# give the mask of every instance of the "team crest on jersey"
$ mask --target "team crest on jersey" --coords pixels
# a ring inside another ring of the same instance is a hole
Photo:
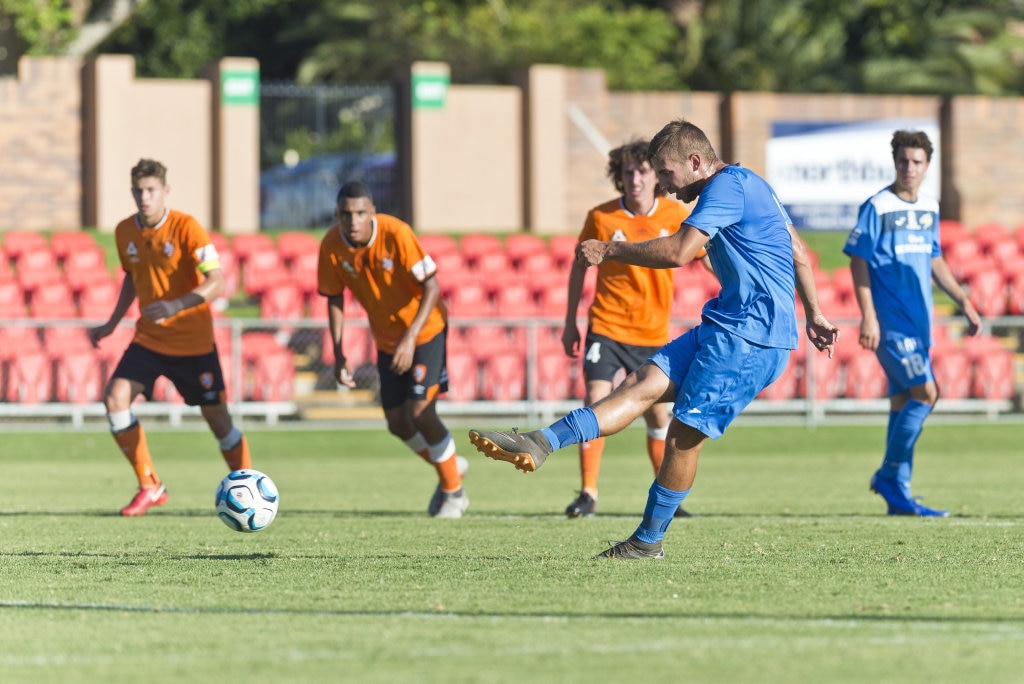
[[[621,229],[617,229],[611,237],[611,241],[628,241],[625,235]]]
[[[394,267],[394,263],[392,259],[388,257],[382,258],[382,266],[383,270],[387,272],[391,272]]]
[[[139,260],[138,255],[138,249],[134,242],[130,241],[125,249],[126,254],[130,263],[138,263]]]
[[[412,374],[414,381],[418,384],[422,384],[425,379],[426,375],[426,366],[423,364],[416,364],[412,369]]]
[[[208,390],[213,387],[213,376],[212,372],[203,372],[199,377],[199,381],[202,387]]]
[[[340,264],[342,268],[347,274],[354,275],[356,271],[353,265],[349,261],[345,261]]]
[[[168,258],[172,257],[175,251],[173,243],[169,241],[164,243],[163,252],[164,256]]]

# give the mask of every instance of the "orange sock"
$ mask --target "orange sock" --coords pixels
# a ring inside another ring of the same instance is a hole
[[[433,464],[437,472],[442,490],[449,493],[458,491],[461,487],[462,477],[458,470],[457,460],[454,454],[442,462]]]
[[[579,451],[582,487],[596,492],[601,460],[605,443],[605,437],[599,437],[588,442],[584,442],[579,445]]]
[[[664,457],[665,447],[665,439],[660,439],[647,435],[647,451],[656,476],[660,470],[661,465]]]
[[[155,471],[143,428],[140,423],[136,423],[135,425],[125,430],[112,434],[115,441],[134,468],[141,488],[157,488],[161,482]]]
[[[222,455],[230,470],[232,471],[251,468],[251,457],[246,437],[243,435],[240,440],[235,446],[228,450],[222,450]]]

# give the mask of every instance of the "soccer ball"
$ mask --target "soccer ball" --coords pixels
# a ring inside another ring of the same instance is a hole
[[[221,521],[235,531],[248,533],[257,532],[269,526],[276,516],[279,505],[279,495],[276,486],[270,477],[261,472],[250,469],[241,469],[232,472],[223,478],[217,489],[215,497],[215,507]]]

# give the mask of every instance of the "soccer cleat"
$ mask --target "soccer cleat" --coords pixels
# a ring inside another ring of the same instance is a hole
[[[594,557],[595,560],[604,558],[611,559],[661,559],[665,557],[661,542],[647,543],[641,541],[634,535],[622,542],[609,542],[613,546]]]
[[[461,488],[458,492],[450,493],[443,493],[441,503],[436,513],[432,514],[434,518],[445,519],[456,519],[461,518],[464,512],[468,509],[469,503],[468,497]]]
[[[586,492],[580,491],[579,496],[566,508],[565,512],[568,518],[585,518],[594,516],[596,512],[596,500]]]
[[[896,481],[880,478],[876,472],[872,477],[870,483],[870,489],[881,496],[887,503],[887,515],[894,515],[926,517],[946,517],[950,514],[948,510],[932,509],[908,498]]]
[[[517,428],[513,428],[512,432],[485,432],[470,430],[469,437],[472,444],[482,453],[490,458],[509,462],[524,473],[531,472],[541,467],[552,450],[547,438],[538,430],[520,434]]]
[[[120,516],[135,517],[144,515],[150,507],[163,505],[168,501],[168,495],[165,488],[162,484],[156,488],[140,488],[129,504],[120,510]]]
[[[440,482],[436,487],[428,505],[428,514],[435,517],[443,504],[444,494]],[[468,460],[461,456],[455,455],[458,472],[460,476],[464,475],[468,471],[469,465]]]

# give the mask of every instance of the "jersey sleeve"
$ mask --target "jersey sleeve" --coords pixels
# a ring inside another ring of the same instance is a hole
[[[850,256],[857,256],[867,261],[871,260],[878,234],[880,222],[876,208],[870,200],[861,205],[856,226],[852,230],[843,248],[844,253]]]
[[[597,224],[596,211],[592,209],[588,213],[585,219],[584,224],[579,234],[578,239],[579,243],[589,239],[599,239]]]
[[[432,276],[436,274],[437,268],[432,258],[424,249],[410,227],[401,224],[395,232],[396,246],[403,265],[417,282],[422,283]]]
[[[220,267],[219,256],[206,231],[195,219],[189,216],[184,223],[182,233],[182,254],[187,254],[189,258],[193,260],[195,267],[203,274]]]
[[[317,283],[318,291],[321,295],[329,297],[341,295],[344,291],[345,286],[335,266],[335,259],[331,247],[332,240],[331,235],[337,228],[332,228],[322,241],[320,247],[318,262]]]

